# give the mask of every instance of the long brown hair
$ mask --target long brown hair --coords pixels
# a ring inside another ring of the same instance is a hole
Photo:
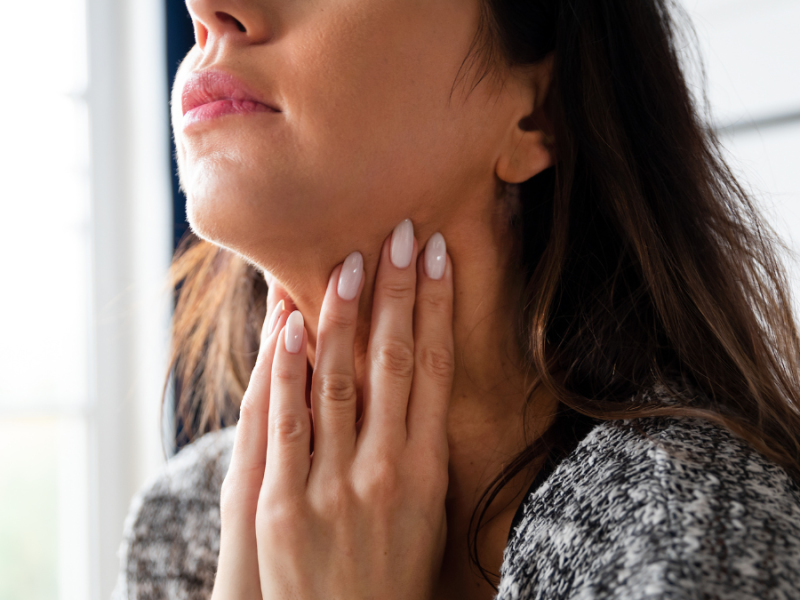
[[[800,480],[800,346],[776,239],[726,165],[714,135],[703,120],[684,79],[669,0],[487,0],[477,50],[512,65],[534,64],[553,54],[554,76],[550,101],[558,158],[556,166],[520,186],[522,211],[511,224],[520,240],[519,266],[525,280],[519,331],[536,383],[555,395],[568,413],[603,420],[669,415],[698,417],[719,423]],[[179,289],[174,328],[174,351],[170,369],[178,383],[177,410],[185,441],[233,421],[256,356],[266,288],[258,272],[235,255],[192,237],[175,261],[174,273]],[[476,510],[477,529],[496,493],[549,447],[546,436],[529,447],[496,476]],[[676,394],[673,402],[655,403],[647,392],[658,385],[670,387],[679,381],[695,395]],[[471,555],[479,566],[474,537]]]

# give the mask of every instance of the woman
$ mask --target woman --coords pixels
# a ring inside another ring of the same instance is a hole
[[[652,598],[800,598],[800,441],[798,341],[786,285],[768,232],[725,166],[686,89],[667,3],[662,0],[315,0],[187,0],[197,39],[174,84],[173,119],[182,181],[195,237],[177,260],[174,364],[184,449],[134,503],[126,528],[118,598],[460,598]]]

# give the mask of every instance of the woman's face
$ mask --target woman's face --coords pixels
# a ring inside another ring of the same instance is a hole
[[[188,216],[197,233],[263,263],[263,252],[311,246],[329,251],[332,265],[355,248],[360,235],[382,238],[405,217],[439,226],[474,194],[492,194],[499,148],[518,119],[517,81],[486,77],[475,88],[476,61],[467,60],[479,23],[479,0],[186,0],[195,26],[197,43],[183,62],[174,85],[172,114],[182,183],[188,198]],[[229,96],[254,99],[259,103],[226,102],[183,113],[195,104]]]

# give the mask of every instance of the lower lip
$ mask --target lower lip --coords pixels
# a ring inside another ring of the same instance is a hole
[[[237,114],[242,115],[258,113],[273,113],[278,112],[262,104],[254,101],[225,99],[212,102],[199,106],[186,112],[183,117],[183,129],[196,123],[203,122],[218,118],[227,115]]]

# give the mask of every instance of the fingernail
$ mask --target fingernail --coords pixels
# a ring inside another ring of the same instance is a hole
[[[395,227],[393,231],[390,252],[391,261],[396,268],[402,269],[406,268],[410,265],[413,251],[414,235],[413,224],[408,218]]]
[[[441,279],[444,273],[446,264],[446,244],[443,236],[437,232],[431,236],[426,245],[424,261],[426,274],[432,279],[437,280]]]
[[[342,300],[351,300],[356,297],[361,282],[363,271],[363,256],[357,251],[350,254],[343,263],[338,282],[337,293]]]
[[[285,347],[288,352],[294,354],[299,352],[302,344],[304,328],[304,322],[302,314],[298,311],[293,311],[288,319],[285,328]]]
[[[281,315],[285,309],[285,304],[284,300],[281,300],[274,309],[269,321],[268,328],[268,335],[272,334],[278,322]]]

